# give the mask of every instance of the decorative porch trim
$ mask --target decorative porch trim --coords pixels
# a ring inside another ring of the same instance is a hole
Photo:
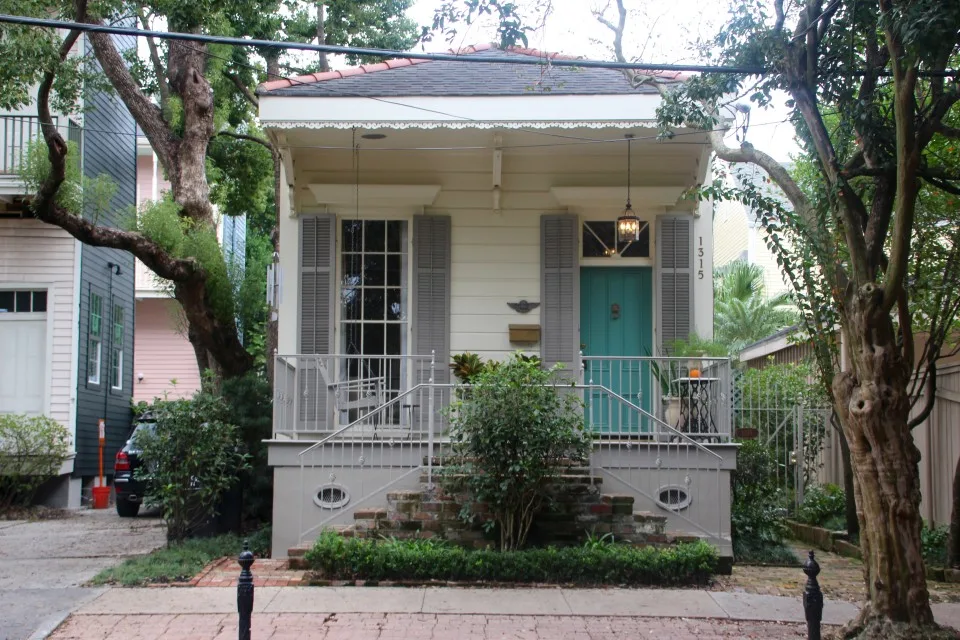
[[[309,188],[319,204],[354,207],[357,203],[357,191],[361,202],[364,206],[379,207],[389,206],[394,207],[418,207],[430,205],[434,202],[441,188],[441,185],[360,185],[359,189],[355,184],[309,184]]]
[[[273,129],[350,129],[356,128],[369,129],[437,129],[444,128],[456,130],[463,129],[577,129],[581,128],[592,129],[614,128],[619,129],[656,128],[655,120],[609,121],[479,121],[475,120],[461,121],[337,121],[303,120],[296,121],[286,120],[262,120],[261,127]]]
[[[568,207],[587,208],[595,208],[605,206],[623,209],[625,187],[552,187],[550,191],[552,195],[560,204]],[[633,187],[635,207],[639,210],[647,210],[659,207],[670,207],[675,206],[687,188],[686,186],[664,186],[660,187]]]

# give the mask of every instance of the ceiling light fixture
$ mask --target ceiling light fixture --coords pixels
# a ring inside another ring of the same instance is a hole
[[[628,145],[627,182],[628,189],[626,205],[622,215],[618,217],[616,226],[617,242],[621,243],[636,242],[639,238],[641,225],[639,220],[633,211],[630,197],[631,193],[631,145],[634,134],[627,134],[626,137]]]

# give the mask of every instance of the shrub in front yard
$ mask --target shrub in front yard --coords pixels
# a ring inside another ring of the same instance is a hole
[[[833,483],[809,488],[806,492],[796,515],[797,520],[803,523],[833,530],[846,530],[845,513],[845,507],[846,503],[844,491],[838,486]]]
[[[152,408],[156,423],[156,430],[138,435],[136,444],[141,448],[144,465],[137,471],[138,477],[147,480],[147,501],[161,506],[168,529],[168,541],[181,541],[216,514],[216,507],[222,495],[238,482],[238,476],[249,467],[239,427],[228,421],[228,409],[222,398],[210,392],[204,383],[203,389],[190,399],[156,402]]]
[[[768,448],[753,439],[742,443],[737,458],[737,468],[732,475],[732,505],[731,520],[735,561],[743,562],[781,563],[772,560],[777,557],[789,558],[789,550],[783,549],[783,540],[787,533],[781,507],[782,493],[775,480],[776,461]]]
[[[706,543],[682,544],[672,548],[656,549],[651,547],[639,548],[618,544],[588,544],[580,547],[536,548],[512,551],[469,550],[438,540],[373,540],[342,537],[325,531],[305,556],[308,566],[326,579],[338,580],[393,581],[437,581],[539,583],[590,585],[684,585],[703,584],[716,571],[718,559],[716,550]]]
[[[947,545],[949,538],[949,526],[943,525],[936,527],[928,526],[926,522],[921,532],[922,551],[925,563],[929,566],[938,567],[948,567],[947,549]]]
[[[451,470],[473,501],[485,503],[489,509],[484,528],[498,531],[501,550],[510,550],[523,547],[536,514],[548,503],[550,480],[561,474],[563,460],[585,458],[590,451],[577,394],[564,392],[555,376],[556,369],[544,370],[536,360],[517,354],[495,367],[485,367],[471,378],[472,386],[465,398],[451,408],[451,437],[460,465]],[[475,517],[470,504],[466,504],[462,513],[465,520]]]
[[[0,414],[0,512],[15,507],[29,506],[41,485],[58,474],[60,468],[70,451],[70,435],[68,430],[57,421],[44,416],[31,416],[11,414]]]

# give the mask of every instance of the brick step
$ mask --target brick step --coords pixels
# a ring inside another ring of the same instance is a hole
[[[683,532],[667,532],[666,534],[668,539],[672,544],[693,543],[706,539],[705,536]]]
[[[423,490],[399,490],[397,491],[391,491],[387,493],[386,498],[389,503],[408,501],[420,502],[425,498]]]
[[[665,533],[667,518],[666,516],[654,514],[649,512],[634,512],[634,526],[637,533],[652,534],[661,535]]]
[[[308,568],[304,557],[309,548],[307,545],[288,548],[288,558],[287,565],[290,570],[303,570]]]
[[[387,508],[358,508],[353,513],[354,520],[369,520],[386,519],[388,515]]]

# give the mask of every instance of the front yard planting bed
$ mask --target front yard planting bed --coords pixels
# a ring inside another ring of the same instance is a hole
[[[793,537],[797,540],[816,547],[822,550],[836,553],[843,556],[859,560],[861,559],[860,547],[846,540],[846,532],[840,531],[833,531],[823,528],[790,520],[786,523],[791,531]]]
[[[306,567],[313,571],[312,581],[348,581],[369,584],[382,582],[419,583],[436,581],[466,583],[605,585],[637,586],[641,585],[702,586],[717,572],[719,558],[715,549],[704,542],[677,545],[669,548],[635,547],[613,543],[559,548],[534,548],[517,551],[469,550],[437,540],[375,540],[347,538],[329,532],[323,534],[305,555]]]

